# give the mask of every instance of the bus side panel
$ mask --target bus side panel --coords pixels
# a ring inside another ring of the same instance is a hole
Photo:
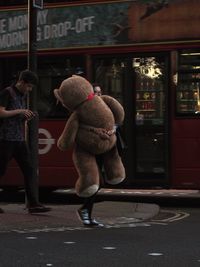
[[[6,173],[2,178],[1,176],[0,183],[0,187],[5,187],[10,186],[15,187],[15,186],[19,187],[23,187],[24,186],[24,182],[22,174],[20,170],[16,164],[14,160],[13,160],[9,163],[8,168]]]
[[[40,186],[43,187],[65,188],[69,188],[74,187],[75,182],[77,178],[77,174],[74,168],[72,167],[40,167]]]
[[[45,187],[63,188],[68,187],[74,187],[75,182],[77,179],[77,173],[74,167],[72,159],[72,149],[67,151],[63,152],[58,149],[56,144],[59,137],[65,125],[66,121],[62,120],[50,120],[46,121],[41,121],[39,125],[39,141],[38,139],[39,147],[39,182],[40,186]],[[21,172],[14,160],[9,163],[9,166],[5,176],[1,178],[0,183],[0,187],[12,186],[23,187],[24,185],[23,177]]]
[[[77,174],[73,164],[72,157],[72,149],[67,151],[60,151],[57,147],[57,141],[63,130],[66,122],[66,120],[47,120],[45,121],[41,121],[39,127],[39,161],[40,181],[40,185],[43,186],[66,187],[74,187],[75,182],[77,179]]]
[[[198,119],[193,119],[180,119],[174,120],[172,129],[172,175],[173,187],[190,188],[200,188],[200,124]]]

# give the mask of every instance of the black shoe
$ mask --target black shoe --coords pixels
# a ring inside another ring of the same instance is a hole
[[[32,214],[33,213],[43,213],[51,211],[52,209],[48,207],[46,207],[42,205],[38,205],[36,206],[28,207],[28,212]]]
[[[79,209],[77,212],[79,218],[85,226],[92,227],[96,226],[101,227],[105,226],[103,224],[98,222],[94,219],[91,219],[89,212],[89,210],[85,209]]]
[[[86,226],[90,225],[91,221],[89,213],[89,210],[85,209],[79,209],[77,212],[79,218],[85,226]]]
[[[0,214],[5,213],[4,210],[0,208]]]
[[[94,219],[91,219],[90,226],[103,227],[104,227],[104,224],[103,224],[99,222]]]

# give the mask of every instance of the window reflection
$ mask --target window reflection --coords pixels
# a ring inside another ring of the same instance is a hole
[[[143,58],[133,58],[133,67],[135,71],[136,75],[136,125],[149,124],[158,124],[162,125],[164,116],[165,106],[165,98],[163,84],[164,86],[163,79],[163,66],[164,68],[163,62],[159,58],[151,57],[147,57]]]
[[[83,75],[84,73],[84,60],[79,56],[75,56],[70,58],[56,57],[46,58],[42,58],[38,65],[39,67],[38,71],[39,77],[38,96],[38,100],[37,104],[38,108],[38,111],[40,118],[54,118],[58,119],[61,118],[65,118],[69,115],[69,111],[63,107],[61,103],[57,102],[53,92],[54,89],[59,87],[63,80],[70,77],[74,74]]]
[[[200,52],[196,51],[182,51],[179,56],[179,69],[177,77],[178,81],[177,87],[176,98],[177,106],[176,104],[177,110],[177,114],[182,115],[195,115],[200,114]]]
[[[122,84],[122,75],[123,69],[125,66],[124,60],[115,58],[114,59],[108,58],[110,59],[104,59],[96,60],[95,63],[95,83],[99,84],[102,90],[103,94],[106,94],[111,96],[118,100],[121,103],[123,103],[122,92],[123,85]]]
[[[135,115],[136,132],[136,173],[141,176],[147,173],[155,176],[158,175],[164,175],[165,171],[165,134],[164,136],[165,128],[165,118],[166,120],[165,110],[166,102],[164,86],[164,74],[166,70],[165,61],[163,57],[142,57],[138,58],[133,58],[132,64],[135,74],[136,79],[134,91],[135,89],[136,117]]]

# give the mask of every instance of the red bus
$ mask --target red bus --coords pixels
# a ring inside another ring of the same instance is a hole
[[[57,140],[67,120],[67,111],[57,105],[53,93],[53,89],[58,87],[61,81],[74,73],[83,74],[92,82],[100,85],[104,93],[113,96],[123,104],[126,115],[123,129],[127,146],[123,158],[127,175],[126,181],[120,187],[165,188],[200,188],[200,101],[199,97],[200,73],[200,30],[199,26],[200,0],[173,0],[149,1],[141,0],[129,1],[125,0],[63,1],[59,3],[49,0],[44,2],[44,8],[37,11],[37,29],[38,73],[40,80],[38,88],[38,110],[40,118],[39,131],[39,174],[41,187],[60,188],[73,187],[77,176],[71,157],[71,152],[60,152],[56,146]],[[7,6],[3,5],[0,10],[0,88],[6,86],[19,70],[26,68],[27,64],[27,33],[28,23],[26,6],[20,5],[20,1],[13,1],[13,7]],[[21,175],[17,167],[12,162],[6,176],[0,182],[0,187],[19,186],[23,185]]]

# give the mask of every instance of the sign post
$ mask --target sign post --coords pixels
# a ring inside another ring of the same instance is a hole
[[[42,1],[31,0],[28,0],[28,45],[27,68],[31,71],[37,73],[37,8],[35,4]],[[28,132],[27,131],[29,149],[30,149],[32,163],[33,165],[34,175],[33,180],[34,178],[37,182],[39,177],[38,156],[38,125],[39,121],[38,120],[38,116],[36,116],[27,124],[29,124],[27,128]],[[37,87],[34,87],[31,93],[29,94],[28,99],[28,108],[32,110],[35,114],[39,114],[37,112]],[[35,194],[39,194],[37,188],[32,188],[35,192]],[[35,184],[37,183],[32,183]]]

